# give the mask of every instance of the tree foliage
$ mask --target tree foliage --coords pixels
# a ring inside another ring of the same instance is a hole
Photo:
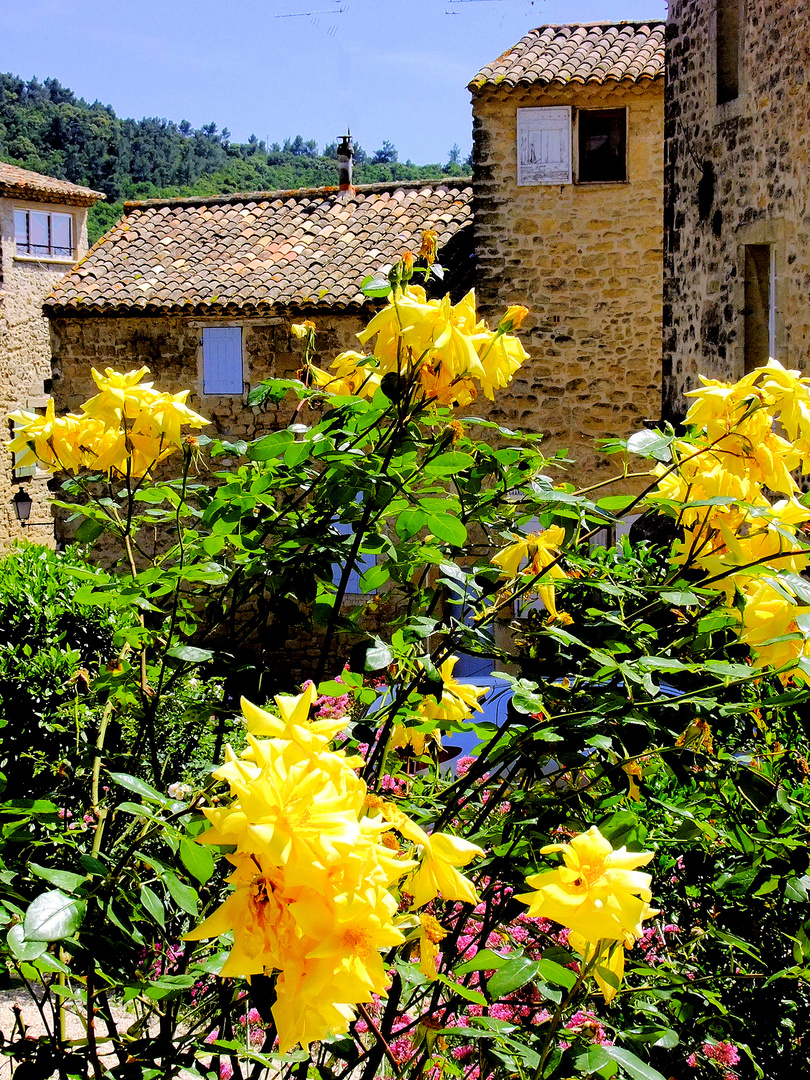
[[[317,143],[298,135],[269,146],[253,134],[245,144],[231,142],[229,130],[211,122],[195,130],[186,119],[179,123],[155,117],[138,120],[117,117],[111,106],[86,102],[54,79],[26,81],[8,73],[0,75],[0,158],[31,170],[103,191],[108,200],[89,211],[89,236],[91,244],[119,218],[123,199],[224,194],[241,191],[276,190],[337,184],[335,143],[319,154]],[[399,162],[394,145],[387,140],[371,160],[361,146],[355,142],[355,183],[365,183],[439,177],[464,174],[458,163],[417,165]]]

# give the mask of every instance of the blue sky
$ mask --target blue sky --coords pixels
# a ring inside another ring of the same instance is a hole
[[[119,116],[188,119],[195,128],[211,121],[230,129],[233,139],[244,142],[251,133],[274,142],[299,133],[323,145],[351,126],[352,134],[371,152],[388,139],[396,145],[401,160],[443,161],[455,141],[466,155],[471,143],[470,96],[465,86],[478,70],[534,27],[547,23],[664,19],[665,0],[258,0],[139,0],[138,4],[92,0],[8,0],[4,6],[0,69],[27,78],[54,77],[84,98],[111,104]]]

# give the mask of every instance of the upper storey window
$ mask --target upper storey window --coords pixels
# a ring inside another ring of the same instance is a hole
[[[622,182],[627,180],[626,153],[627,146],[626,131],[626,109],[578,110],[578,180],[582,183],[605,182]]]
[[[571,184],[574,179],[574,121],[572,108],[568,106],[518,109],[518,184],[522,186]],[[627,109],[580,109],[576,111],[576,183],[614,183],[627,181]]]
[[[718,106],[739,97],[740,42],[742,24],[743,0],[716,0],[716,98]]]
[[[74,258],[73,219],[72,214],[30,210],[15,210],[15,233],[17,254],[47,258],[70,259]]]

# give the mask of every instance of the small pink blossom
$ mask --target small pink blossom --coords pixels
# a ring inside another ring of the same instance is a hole
[[[701,1048],[706,1057],[716,1061],[721,1065],[726,1066],[732,1066],[738,1064],[740,1059],[739,1051],[733,1044],[726,1042],[721,1042],[715,1043],[704,1042]]]

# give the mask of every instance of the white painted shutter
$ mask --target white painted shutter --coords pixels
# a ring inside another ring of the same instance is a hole
[[[518,152],[518,186],[572,183],[572,129],[571,108],[566,106],[543,108],[523,108],[517,110]]]
[[[242,329],[238,327],[215,327],[203,329],[203,393],[208,394],[242,394],[243,390]]]

